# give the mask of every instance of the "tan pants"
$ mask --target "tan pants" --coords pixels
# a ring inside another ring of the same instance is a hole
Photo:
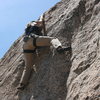
[[[26,85],[27,85],[30,78],[31,73],[33,65],[34,65],[34,62],[33,53],[24,53],[25,61],[25,68],[22,75],[20,83]],[[51,37],[47,36],[39,36],[36,40],[36,45],[39,46],[51,46],[51,45],[55,48],[59,47],[57,46],[61,46],[61,45],[60,41],[56,38]],[[28,49],[29,50],[34,50],[35,48],[33,45],[33,38],[31,38],[26,42],[24,43],[23,48],[24,50]]]

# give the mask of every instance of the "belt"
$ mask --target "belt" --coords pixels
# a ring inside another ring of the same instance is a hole
[[[35,49],[33,50],[23,50],[23,53],[33,53],[37,50]]]

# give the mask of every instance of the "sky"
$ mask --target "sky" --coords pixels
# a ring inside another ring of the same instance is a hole
[[[41,14],[48,10],[58,2],[61,0],[0,0],[0,58],[2,58],[7,51],[8,51],[10,47],[16,39],[17,40],[24,32],[24,30],[27,23],[33,20],[37,20]]]

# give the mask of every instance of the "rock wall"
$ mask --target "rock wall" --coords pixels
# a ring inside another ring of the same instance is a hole
[[[22,50],[23,41],[22,40],[23,35],[17,40],[14,43],[5,55],[0,61],[0,100],[100,100],[100,0],[62,0],[62,1],[58,3],[53,7],[46,12],[45,13],[45,17],[47,33],[49,36],[53,36],[58,38],[62,42],[63,46],[70,46],[71,44],[72,50],[73,51],[66,52],[63,54],[58,54],[55,50],[53,54],[52,50],[48,47],[41,48],[39,49],[39,53],[38,55],[34,55],[35,66],[33,68],[33,72],[29,81],[29,85],[27,87],[24,91],[17,92],[16,86],[17,87],[21,77],[25,64],[23,55]]]

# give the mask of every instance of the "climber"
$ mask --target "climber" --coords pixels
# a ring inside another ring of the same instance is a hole
[[[28,24],[25,30],[24,38],[23,41],[24,41],[23,48],[23,52],[25,59],[25,68],[22,75],[19,86],[18,85],[17,89],[22,90],[26,87],[30,78],[31,72],[32,72],[32,68],[34,64],[34,60],[33,55],[38,47],[47,46],[51,46],[51,45],[56,49],[58,53],[62,53],[62,52],[71,50],[71,47],[64,48],[63,49],[61,44],[60,42],[57,38],[46,36],[42,36],[45,35],[44,15],[42,15],[38,21],[33,21]]]

